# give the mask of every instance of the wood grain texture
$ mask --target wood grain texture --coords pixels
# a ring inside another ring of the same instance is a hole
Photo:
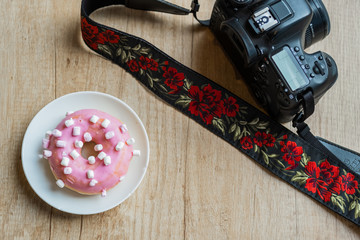
[[[62,1],[46,0],[40,1],[0,0],[0,24],[2,31],[0,38],[0,154],[1,158],[0,175],[2,190],[0,197],[0,239],[360,239],[360,229],[272,175],[246,156],[154,96],[120,68],[89,51],[81,41],[79,21],[80,1]],[[83,90],[100,91],[117,97],[128,103],[140,116],[148,132],[151,147],[150,164],[144,180],[134,195],[116,208],[100,214],[88,216],[76,216],[63,213],[47,205],[33,192],[24,175],[21,163],[21,149],[22,139],[30,121],[41,108],[54,99],[69,93]],[[355,0],[332,1],[323,0],[330,14],[332,28],[329,37],[309,48],[309,52],[321,50],[330,54],[337,61],[339,72],[338,81],[316,106],[316,112],[308,121],[313,133],[360,152],[359,96],[360,90],[359,76],[360,48],[358,43],[360,23],[354,20],[360,9],[360,2]],[[144,38],[181,62],[229,89],[252,104],[256,105],[242,79],[235,71],[212,34],[208,29],[199,26],[192,17],[175,16],[131,10],[120,7],[113,7],[97,11],[92,17],[98,21]],[[210,16],[214,0],[201,1],[200,18],[206,19]],[[170,0],[174,3],[186,7],[190,5],[191,0]]]

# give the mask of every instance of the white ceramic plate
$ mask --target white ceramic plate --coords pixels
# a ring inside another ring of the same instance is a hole
[[[51,102],[38,112],[29,125],[24,136],[22,147],[22,163],[26,178],[33,189],[40,198],[53,207],[62,211],[74,214],[93,214],[103,212],[117,206],[130,196],[137,189],[145,174],[149,160],[149,140],[145,129],[141,121],[135,112],[126,104],[122,101],[112,96],[103,93],[95,92],[78,92],[63,96]],[[54,176],[52,174],[47,160],[39,157],[42,152],[42,139],[46,131],[54,129],[65,116],[65,112],[74,111],[87,108],[96,109],[106,112],[119,119],[127,125],[130,135],[135,138],[136,142],[133,148],[141,151],[141,156],[133,158],[130,164],[128,172],[124,180],[115,187],[107,192],[107,197],[102,197],[99,195],[87,196],[77,193],[66,188],[61,189],[56,185]]]

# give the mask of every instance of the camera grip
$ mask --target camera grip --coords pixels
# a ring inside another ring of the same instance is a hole
[[[336,81],[338,76],[338,73],[337,66],[334,60],[331,56],[326,53],[322,52],[318,52],[309,56],[315,56],[316,60],[313,64],[312,72],[315,73],[311,83],[311,87],[314,93],[315,102],[318,102],[321,97],[331,88]]]
[[[331,56],[326,53],[322,52],[323,56],[324,56],[328,71],[328,79],[330,79],[333,83],[334,84],[338,76],[338,71],[337,66],[335,61]],[[332,85],[329,87],[330,88]]]
[[[254,62],[257,56],[257,52],[251,39],[239,21],[238,18],[232,18],[228,20],[221,23],[220,28],[221,31],[226,34],[229,39],[233,42],[233,46],[235,46],[239,52],[241,56],[245,56],[244,62],[245,66],[247,66]]]

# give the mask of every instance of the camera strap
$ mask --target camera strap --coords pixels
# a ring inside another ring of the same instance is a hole
[[[293,125],[299,129],[297,135],[226,89],[202,75],[183,65],[145,40],[140,38],[95,22],[88,15],[100,8],[112,5],[124,5],[130,8],[155,11],[185,15],[191,13],[195,16],[199,8],[197,0],[193,2],[191,11],[162,0],[82,0],[81,11],[81,26],[82,38],[89,48],[120,66],[156,95],[172,106],[236,148],[253,159],[259,164],[300,191],[316,200],[342,216],[360,226],[360,191],[358,185],[360,181],[360,154],[320,138],[316,138],[310,131],[309,127],[302,121],[295,121]],[[209,21],[200,21],[203,25],[208,25]]]

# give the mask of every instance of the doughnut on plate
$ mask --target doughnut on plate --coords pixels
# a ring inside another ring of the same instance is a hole
[[[31,187],[39,197],[51,206],[64,212],[83,215],[100,213],[115,207],[132,195],[141,182],[146,172],[149,161],[149,140],[145,128],[137,114],[126,104],[117,98],[110,95],[98,92],[76,92],[61,97],[51,102],[38,112],[29,124],[23,139],[21,156],[23,169],[26,177]],[[99,195],[83,195],[66,188],[60,188],[56,185],[56,181],[51,171],[47,160],[39,156],[42,152],[42,140],[46,131],[53,130],[64,117],[66,112],[79,110],[82,109],[97,109],[101,111],[106,112],[119,119],[126,124],[131,134],[136,140],[133,148],[141,151],[141,155],[132,159],[126,177],[118,184],[107,192],[107,197],[102,197]]]

